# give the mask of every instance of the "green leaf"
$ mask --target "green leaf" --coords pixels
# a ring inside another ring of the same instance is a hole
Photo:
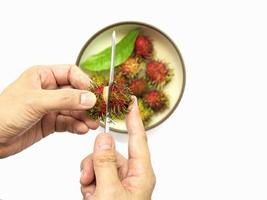
[[[131,55],[134,49],[135,43],[135,41],[138,35],[139,31],[140,30],[134,30],[130,32],[121,40],[121,41],[116,44],[115,65],[115,67],[121,64],[127,60]],[[109,47],[97,54],[93,55],[88,58],[83,62],[80,65],[81,68],[86,71],[100,71],[107,70],[110,68],[111,56],[111,47]]]

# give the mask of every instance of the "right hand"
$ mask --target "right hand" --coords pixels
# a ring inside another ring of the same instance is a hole
[[[106,133],[99,134],[96,139],[93,153],[86,157],[81,164],[82,174],[80,180],[82,193],[85,200],[150,200],[155,184],[156,179],[152,168],[146,136],[138,108],[136,98],[130,109],[127,119],[126,118],[129,137],[129,156],[128,160],[115,150],[115,143],[111,135]]]

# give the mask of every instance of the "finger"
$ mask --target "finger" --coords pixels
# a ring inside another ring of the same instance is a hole
[[[128,161],[123,155],[116,151],[116,158],[117,164],[117,168],[119,168],[127,164]]]
[[[84,73],[81,69],[74,65],[70,65],[66,64],[68,65],[55,65],[47,66],[48,69],[51,70],[51,71],[56,82],[58,86],[65,85],[70,85],[74,87],[75,88],[81,89],[85,89],[88,88],[91,82],[90,78]]]
[[[30,131],[25,132],[25,133],[14,138],[13,140],[6,144],[0,144],[0,159],[3,158],[10,156],[19,152],[37,142],[42,139],[42,135],[41,132],[29,130]],[[40,126],[41,123],[40,122],[35,126]]]
[[[81,174],[80,181],[81,185],[86,186],[90,184],[94,181],[95,177],[93,165],[93,155],[91,154],[85,158],[81,163]]]
[[[117,163],[118,173],[120,180],[122,180],[127,176],[128,168],[128,160],[122,155],[118,152],[116,152],[116,157]]]
[[[91,184],[88,186],[83,186],[81,187],[81,191],[84,197],[89,196],[87,195],[88,193],[92,195],[94,194],[96,189],[96,185],[95,184]]]
[[[110,187],[111,185],[115,187],[115,186],[119,184],[119,179],[117,169],[117,164],[115,148],[115,144],[113,139],[111,135],[106,133],[103,133],[98,135],[95,141],[94,150],[93,161],[96,180],[98,187],[103,187],[104,189]]]
[[[90,184],[95,180],[95,176],[93,166],[93,157],[91,153],[90,155],[85,158],[81,163],[81,174],[80,181],[81,185],[86,186]],[[118,170],[119,168],[119,175],[120,179],[122,179],[126,176],[128,169],[128,160],[118,152],[116,152],[117,168]]]
[[[82,121],[91,129],[96,129],[98,128],[100,124],[99,120],[93,120],[89,118],[86,112],[87,111],[78,111],[68,110],[64,110],[59,113],[67,116],[71,116],[77,119],[78,120]]]
[[[44,112],[52,111],[65,110],[85,110],[91,108],[95,105],[96,101],[96,96],[92,93],[88,91],[84,90],[70,89],[59,89],[55,90],[44,90],[38,91],[38,93],[36,97],[36,102],[38,105],[40,110]]]
[[[126,123],[128,131],[129,139],[129,158],[132,159],[137,159],[141,161],[141,162],[145,164],[150,162],[148,144],[147,145],[147,140],[143,124],[140,115],[137,103],[137,101],[136,97],[134,97],[134,101],[130,108],[130,112],[128,114],[126,118]]]
[[[63,132],[67,131],[73,133],[84,134],[88,132],[89,130],[89,129],[86,124],[76,119],[69,116],[59,115],[57,115],[55,128],[57,132]]]

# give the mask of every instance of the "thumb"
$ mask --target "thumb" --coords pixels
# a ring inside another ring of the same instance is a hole
[[[119,179],[117,169],[117,165],[115,148],[115,144],[113,139],[111,135],[107,133],[103,133],[98,135],[95,142],[93,160],[95,174],[97,185],[100,187],[108,188],[111,186],[115,186],[119,183]]]
[[[86,90],[70,89],[58,89],[56,90],[43,90],[42,89],[40,97],[41,96],[38,101],[40,104],[41,109],[46,110],[44,111],[65,110],[85,110],[91,108],[95,105],[96,101],[96,96],[92,93]]]

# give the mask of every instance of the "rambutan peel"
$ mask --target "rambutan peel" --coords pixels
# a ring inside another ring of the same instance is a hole
[[[155,111],[159,111],[164,109],[166,108],[168,104],[168,100],[165,94],[161,91],[155,90],[151,90],[153,91],[150,91],[146,94],[145,95],[143,99],[145,104],[151,108]]]
[[[142,99],[138,99],[138,103],[139,111],[143,122],[146,126],[150,121],[152,116],[153,116],[154,112],[150,107],[146,105]]]
[[[160,61],[152,61],[148,63],[146,67],[146,74],[151,84],[159,88],[160,88],[167,84],[171,79],[172,74],[171,73],[170,69],[166,66],[166,64]]]
[[[94,85],[90,86],[89,90],[95,94],[96,98],[96,103],[94,107],[88,110],[87,111],[88,116],[92,119],[96,120],[98,119],[103,120],[106,114],[106,102],[105,102],[103,94],[104,90],[104,86],[103,86]]]
[[[140,36],[137,37],[135,44],[135,51],[136,55],[138,55],[145,58],[150,58],[152,55],[153,50],[153,46],[151,41],[148,37],[140,35]]]
[[[126,114],[128,113],[128,107],[132,102],[130,89],[124,86],[126,85],[121,85],[114,82],[114,83],[111,87],[111,92],[109,101],[110,117],[113,120],[120,119],[124,119]],[[107,95],[106,97],[107,91],[107,87],[95,85],[91,86],[89,90],[94,93],[95,93],[97,100],[95,106],[87,111],[88,115],[90,118],[95,120],[99,119],[103,121],[106,115],[106,107]]]
[[[138,58],[131,57],[127,59],[120,67],[120,73],[126,77],[128,78],[132,78],[136,76],[138,73],[140,69],[139,65]]]
[[[131,83],[129,87],[133,95],[137,96],[138,97],[142,96],[146,91],[147,89],[147,84],[145,80],[143,79],[135,79],[137,80],[133,80]]]

